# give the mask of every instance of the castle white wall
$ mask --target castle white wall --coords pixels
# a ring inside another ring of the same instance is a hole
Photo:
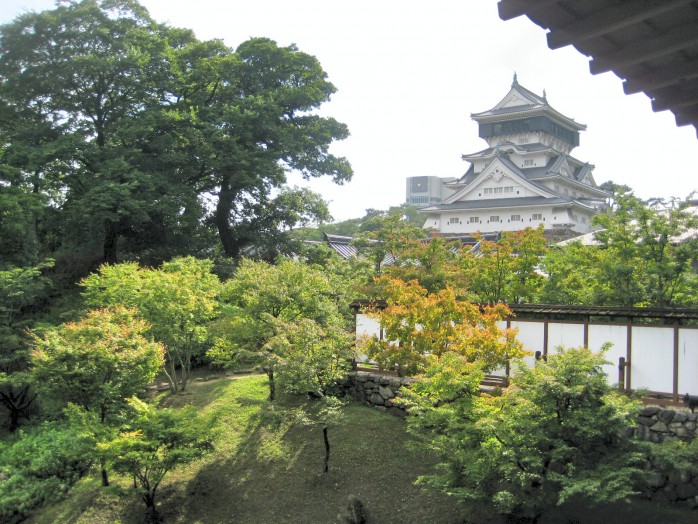
[[[635,390],[643,388],[653,391],[667,393],[673,392],[674,346],[674,327],[670,325],[631,325],[630,387]],[[597,352],[607,341],[613,344],[606,354],[608,362],[603,368],[608,377],[609,384],[616,384],[618,380],[618,362],[620,357],[627,357],[628,339],[628,327],[624,324],[594,322],[588,325],[588,346]],[[678,358],[678,390],[681,395],[687,393],[698,396],[698,327],[678,326],[679,351]],[[555,354],[558,346],[569,347],[583,346],[584,340],[584,325],[580,322],[564,322],[548,321],[548,353]],[[518,329],[517,338],[526,350],[534,354],[538,351],[544,353],[544,322],[540,320],[511,320],[511,327]],[[379,335],[380,329],[379,323],[363,314],[357,314],[356,337]],[[529,367],[535,364],[533,355],[523,359]],[[503,375],[505,370],[501,369],[494,374]],[[506,322],[501,322],[500,327],[506,327]]]

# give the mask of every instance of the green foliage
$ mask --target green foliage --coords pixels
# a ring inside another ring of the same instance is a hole
[[[133,258],[152,265],[182,254],[200,254],[211,247],[215,228],[227,255],[237,257],[245,247],[256,246],[259,250],[286,251],[289,228],[329,219],[326,203],[311,190],[286,188],[286,173],[295,170],[307,178],[329,175],[339,184],[352,178],[350,163],[329,153],[330,143],[348,137],[346,125],[315,112],[335,91],[316,58],[291,45],[283,48],[267,38],[250,39],[233,51],[220,40],[199,41],[191,31],[156,23],[136,0],[85,0],[59,3],[55,9],[23,15],[0,28],[0,183],[0,264],[33,264],[45,253],[52,253],[71,284],[99,263]],[[215,209],[211,213],[205,202],[213,196]]]
[[[207,340],[207,323],[217,315],[218,309],[217,297],[220,289],[220,282],[212,272],[213,265],[211,261],[185,257],[163,263],[160,269],[141,268],[136,263],[126,263],[102,266],[99,273],[92,274],[82,281],[86,303],[90,307],[106,307],[122,304],[136,309],[149,324],[149,333],[164,345],[166,352],[166,370],[173,392],[186,388],[191,369],[192,359]]]
[[[288,380],[282,378],[282,383],[295,388],[292,379],[299,380],[312,391],[324,390],[344,368],[340,363],[348,357],[349,339],[345,332],[347,324],[339,309],[346,306],[346,288],[340,276],[290,259],[279,259],[275,265],[244,259],[234,277],[224,284],[221,296],[224,304],[221,320],[215,325],[217,343],[209,352],[209,356],[216,364],[231,366],[243,364],[260,366],[268,374],[271,400],[275,397],[276,373],[289,375]]]
[[[698,277],[692,265],[698,258],[698,239],[694,236],[698,224],[698,216],[688,210],[689,200],[667,202],[655,199],[645,202],[636,197],[626,188],[618,187],[614,194],[612,207],[594,217],[594,225],[603,228],[594,234],[600,246],[585,246],[574,244],[552,250],[542,262],[542,268],[549,275],[539,295],[539,301],[551,303],[650,307],[695,306],[698,294]]]
[[[99,443],[97,447],[114,470],[131,476],[138,485],[138,491],[146,506],[149,521],[157,521],[155,502],[157,490],[166,474],[176,467],[190,462],[199,458],[211,450],[211,441],[208,431],[194,409],[175,410],[166,408],[158,409],[133,398],[129,403],[136,414],[127,425],[127,429],[123,431],[114,439]]]
[[[0,517],[3,522],[19,522],[25,519],[34,508],[60,499],[65,496],[74,483],[87,472],[91,465],[93,441],[90,435],[67,422],[46,422],[41,425],[26,431],[20,430],[15,440],[0,447]]]
[[[604,255],[596,246],[585,246],[578,242],[574,242],[562,247],[551,248],[541,262],[541,270],[547,275],[538,294],[538,301],[547,304],[595,305],[597,293],[596,289],[597,285],[602,282],[601,259]]]
[[[635,482],[641,475],[641,455],[624,435],[633,424],[640,405],[611,388],[602,369],[604,355],[581,349],[563,349],[531,369],[521,362],[512,378],[512,384],[499,396],[477,395],[476,383],[465,375],[454,382],[448,368],[438,370],[436,377],[418,386],[412,398],[421,414],[410,421],[413,429],[441,454],[444,474],[421,478],[424,482],[454,494],[473,507],[490,508],[500,513],[535,522],[543,512],[579,494],[594,503],[623,500],[632,494]],[[454,395],[451,390],[460,381],[465,394]]]
[[[105,423],[119,415],[129,397],[142,393],[144,387],[151,382],[162,365],[164,349],[161,344],[147,340],[144,335],[148,328],[147,323],[137,317],[135,312],[119,305],[109,309],[90,311],[84,319],[75,323],[68,323],[35,337],[35,347],[31,354],[31,376],[34,387],[43,397],[44,403],[64,406],[71,402],[87,411],[96,413],[100,422]]]
[[[50,286],[50,281],[44,274],[46,270],[52,267],[53,262],[49,260],[35,266],[11,268],[0,271],[0,403],[7,411],[8,428],[13,431],[18,427],[20,419],[27,416],[32,408],[35,396],[30,387],[27,370],[29,340],[26,331],[31,326],[31,322],[26,316],[29,310],[35,307],[37,303],[44,299]]]
[[[523,231],[503,232],[501,238],[495,242],[479,238],[479,252],[464,252],[460,264],[466,292],[475,302],[494,304],[502,302],[509,303],[532,302],[545,278],[536,271],[541,258],[546,252],[546,245],[542,225],[537,229],[527,228]]]
[[[340,322],[328,324],[324,327],[308,317],[294,322],[278,322],[275,329],[276,335],[266,343],[267,351],[278,357],[277,370],[279,377],[279,385],[286,391],[302,394],[309,394],[321,397],[337,393],[337,386],[345,379],[350,367],[350,362],[353,355],[352,344],[353,338]]]

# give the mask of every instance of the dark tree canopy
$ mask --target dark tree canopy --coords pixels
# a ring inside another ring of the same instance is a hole
[[[25,14],[0,30],[0,209],[22,210],[25,219],[0,223],[4,241],[13,253],[9,261],[35,261],[39,252],[72,251],[94,263],[135,257],[150,263],[210,249],[216,232],[227,255],[236,256],[264,232],[288,229],[309,220],[325,220],[329,217],[318,196],[306,190],[280,194],[289,171],[298,170],[306,178],[328,175],[339,184],[352,178],[350,163],[328,152],[331,142],[348,137],[347,127],[333,119],[313,114],[336,91],[315,57],[264,38],[251,39],[233,51],[218,40],[199,42],[191,32],[155,22],[143,7],[133,0],[85,0],[61,3],[54,10]]]

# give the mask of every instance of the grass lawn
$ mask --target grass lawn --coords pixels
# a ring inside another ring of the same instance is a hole
[[[280,523],[327,524],[336,522],[350,495],[358,497],[367,508],[371,523],[449,524],[463,522],[456,501],[442,494],[423,490],[413,484],[418,475],[431,472],[436,458],[412,446],[403,421],[365,406],[352,404],[345,408],[343,419],[328,431],[332,447],[329,473],[323,474],[324,447],[321,427],[295,423],[288,415],[290,409],[299,406],[300,398],[282,398],[272,406],[267,400],[266,377],[253,375],[223,378],[206,382],[191,382],[185,393],[175,396],[161,394],[155,401],[170,407],[195,406],[201,414],[211,418],[215,433],[215,451],[204,459],[168,473],[158,493],[158,507],[165,523],[204,523],[273,524]],[[96,475],[79,482],[66,501],[39,510],[29,523],[140,524],[144,519],[144,505],[130,487],[130,480],[113,475],[113,487],[103,489]],[[541,519],[541,524],[607,523],[622,524],[688,524],[698,521],[698,512],[644,501],[589,509],[580,502],[559,507]]]
[[[262,376],[244,376],[205,382],[191,382],[184,395],[160,397],[161,404],[173,407],[192,405],[214,421],[216,434],[215,451],[204,459],[169,473],[158,493],[158,507],[166,523],[332,523],[346,505],[347,497],[353,494],[364,503],[373,522],[461,523],[456,502],[442,494],[422,490],[413,484],[417,476],[430,470],[435,458],[412,448],[402,420],[361,405],[349,404],[339,425],[330,427],[329,436],[332,448],[329,473],[323,474],[324,446],[321,427],[293,424],[284,413],[299,400],[282,398],[278,405],[270,405],[267,399],[266,378]],[[76,486],[67,500],[39,511],[30,521],[34,523],[143,523],[144,505],[129,488],[130,481],[113,475],[115,487],[104,491],[96,477],[85,479]]]

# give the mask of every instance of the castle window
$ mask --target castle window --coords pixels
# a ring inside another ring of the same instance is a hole
[[[521,220],[521,219],[520,215],[511,215],[510,221],[511,220],[513,222],[517,222]]]
[[[538,213],[534,213],[533,215],[532,213],[532,220],[538,220],[538,221],[542,220],[542,214]]]
[[[490,216],[490,222],[498,222],[500,221],[500,217],[498,216]]]
[[[459,222],[459,218],[457,217],[450,217],[449,219],[449,223],[452,224],[458,224]]]
[[[485,195],[491,195],[493,192],[493,188],[484,188],[483,192],[484,192]]]
[[[470,217],[469,222],[472,223],[479,223],[479,217],[475,216],[476,217]]]
[[[526,166],[532,166],[534,165],[534,161],[531,159],[525,159],[523,165]]]

